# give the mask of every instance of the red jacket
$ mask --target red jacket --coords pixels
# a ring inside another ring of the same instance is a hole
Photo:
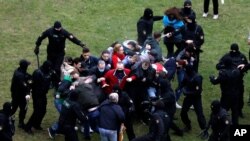
[[[113,87],[115,84],[119,84],[120,88],[123,89],[125,85],[126,81],[127,83],[126,78],[127,80],[129,73],[130,75],[130,70],[125,68],[124,69],[124,74],[125,74],[121,81],[120,80],[120,84],[118,79],[115,75],[116,69],[112,69],[110,70],[104,75],[105,79],[102,83],[101,83],[103,87],[104,84],[108,84],[110,86],[105,87],[104,90],[106,94],[110,94],[112,91]]]
[[[123,60],[125,57],[125,55],[123,54],[113,53],[112,58],[112,68],[115,69],[117,65],[118,62]]]

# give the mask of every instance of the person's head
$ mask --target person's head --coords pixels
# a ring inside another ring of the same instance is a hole
[[[117,63],[116,70],[120,71],[124,70],[124,64],[120,61]]]
[[[73,66],[77,69],[81,68],[81,62],[79,57],[77,57],[73,59]]]
[[[153,36],[154,38],[155,39],[159,42],[161,38],[161,33],[159,32],[154,32]]]
[[[82,53],[82,57],[85,59],[83,60],[88,60],[91,54],[89,49],[87,48],[83,48]]]
[[[170,8],[165,11],[165,15],[167,15],[169,20],[172,21],[176,19],[177,20],[182,20],[182,18],[181,18],[179,9],[175,7],[171,7],[173,8]]]
[[[31,63],[25,59],[21,59],[19,62],[20,69],[24,71],[25,72],[26,72],[28,67]]]
[[[137,47],[135,46],[137,46],[136,42],[132,41],[129,41],[127,44],[127,48],[128,48],[133,51],[135,51]]]
[[[149,67],[151,65],[149,60],[145,59],[144,61],[143,59],[141,66],[143,70],[147,70]]]
[[[232,67],[233,63],[233,61],[231,57],[227,56],[225,57],[224,58],[224,62],[225,68],[228,68]]]
[[[192,3],[190,0],[185,0],[184,3],[184,13],[186,14],[190,14],[191,13]]]
[[[41,67],[41,70],[45,73],[49,73],[52,69],[52,63],[50,61],[46,60]]]
[[[152,9],[148,8],[147,7],[144,11],[143,19],[144,18],[148,20],[153,18],[153,13]]]
[[[120,54],[124,54],[124,52],[123,48],[121,44],[118,43],[114,45],[114,50],[113,48],[114,53]]]
[[[108,61],[110,58],[110,52],[106,50],[104,50],[101,55],[101,59],[105,61]]]
[[[73,61],[72,57],[68,56],[65,56],[64,58],[64,62],[65,62],[70,65],[73,65]]]
[[[62,28],[62,25],[60,21],[56,21],[55,20],[54,25],[53,27],[55,31],[60,32]]]
[[[213,114],[216,114],[220,111],[221,105],[219,100],[216,100],[212,101],[212,102],[210,107]]]
[[[230,53],[231,55],[235,55],[239,53],[239,47],[237,43],[233,43],[232,45],[231,43],[230,49]]]
[[[75,70],[71,72],[70,75],[71,76],[73,81],[77,80],[77,78],[78,80],[80,76],[78,71],[76,70]]]
[[[195,52],[194,45],[192,44],[188,44],[185,50],[185,56],[187,57],[191,57],[194,53]]]
[[[104,72],[106,66],[104,61],[103,60],[99,60],[98,63],[97,67],[100,72]]]
[[[12,105],[11,102],[5,102],[3,105],[3,113],[8,116],[12,115],[11,114],[12,109]]]
[[[186,20],[187,22],[187,28],[190,30],[195,30],[196,24],[195,16],[191,15],[189,16],[188,16]]]
[[[113,103],[118,103],[119,99],[119,97],[117,93],[110,93],[109,96],[109,101]]]

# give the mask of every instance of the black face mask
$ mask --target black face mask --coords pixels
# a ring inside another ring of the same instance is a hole
[[[58,30],[54,29],[54,33],[56,34],[60,34],[61,32],[61,30]]]
[[[184,8],[184,13],[186,14],[190,14],[191,12],[191,8],[185,7]]]
[[[240,53],[237,51],[230,51],[230,55],[232,56],[236,56]]]

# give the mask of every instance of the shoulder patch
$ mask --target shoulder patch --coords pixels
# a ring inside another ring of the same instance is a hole
[[[159,122],[159,120],[156,120],[157,125]]]
[[[69,38],[72,39],[73,39],[73,35],[70,35]]]

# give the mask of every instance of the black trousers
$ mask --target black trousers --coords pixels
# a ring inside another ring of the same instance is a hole
[[[231,110],[232,118],[232,124],[234,125],[238,125],[239,111],[239,95],[235,94],[236,95],[226,95],[222,94],[222,96],[220,100],[221,104],[222,107],[228,111]]]
[[[56,89],[57,87],[58,89],[58,85],[60,84],[58,84],[61,80],[60,81],[61,71],[61,66],[63,62],[64,58],[64,54],[66,53],[61,53],[57,54],[48,54],[47,59],[48,60],[52,63],[53,68],[56,73],[57,74],[53,77],[52,82]]]
[[[214,15],[217,15],[218,13],[219,3],[218,5],[218,0],[212,0],[213,2],[213,9]],[[204,13],[207,13],[209,10],[209,6],[210,0],[204,0]]]
[[[59,131],[58,129],[59,133],[64,134],[65,138],[65,141],[78,141],[78,137],[77,133],[74,128],[73,126],[69,125],[64,125],[60,126],[59,124]]]
[[[201,96],[202,95],[197,95],[193,96],[186,96],[184,99],[182,108],[181,113],[181,118],[183,122],[186,126],[190,126],[191,128],[191,122],[188,116],[188,112],[192,104],[194,106],[195,114],[196,112],[198,122],[201,129],[205,129],[206,125],[206,122],[205,117],[203,113],[202,103]]]
[[[183,49],[183,44],[180,42],[165,41],[167,40],[165,38],[164,43],[166,47],[168,52],[167,57],[168,58],[172,57],[176,57]],[[177,49],[174,53],[174,44],[177,48]]]
[[[41,123],[46,113],[47,99],[48,98],[41,98],[37,99],[39,98],[34,99],[33,97],[33,112],[29,120],[26,125],[26,129],[29,130],[33,127],[37,128],[41,127]]]
[[[239,110],[239,114],[244,114],[242,112],[244,105],[244,82],[243,77],[241,81],[239,84],[239,90],[240,88],[239,97],[239,107],[238,105]]]
[[[133,119],[132,121],[133,115],[128,113],[127,112],[126,117],[124,124],[126,128],[126,133],[128,137],[129,141],[130,141],[135,138],[135,135],[133,127]]]
[[[19,123],[23,124],[24,122],[25,117],[27,112],[27,102],[25,98],[24,97],[20,98],[22,97],[12,97],[12,103],[11,101],[12,105],[12,108],[11,115],[15,114],[16,110],[17,112],[18,107],[20,108],[19,115]]]

